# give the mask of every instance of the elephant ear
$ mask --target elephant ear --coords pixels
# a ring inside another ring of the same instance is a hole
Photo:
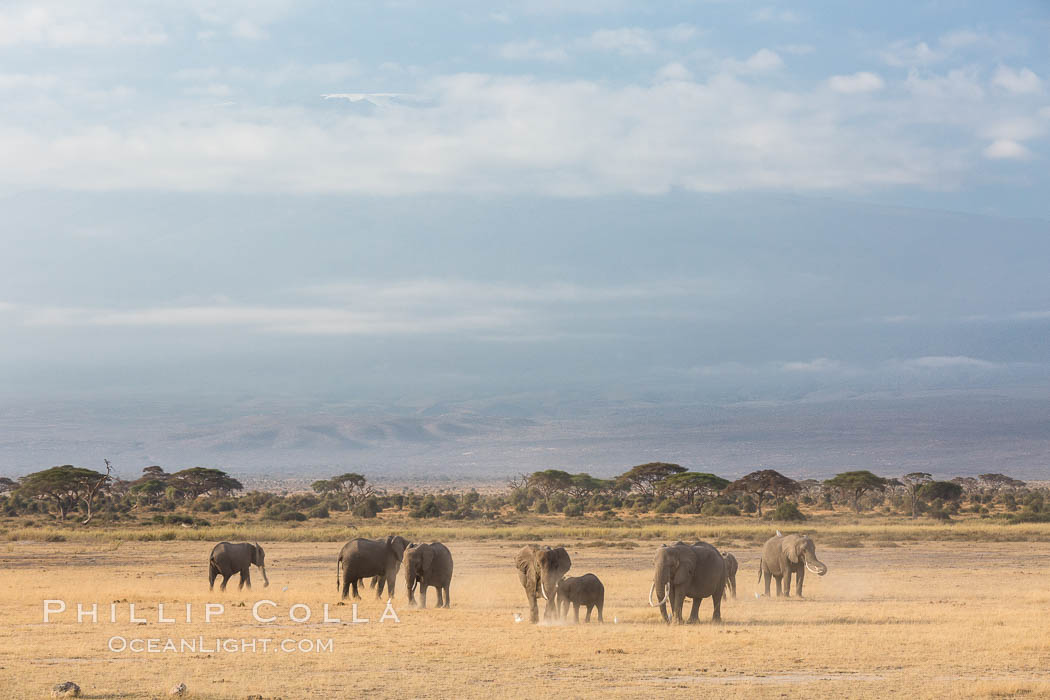
[[[252,564],[260,565],[263,560],[264,554],[263,550],[259,544],[256,541],[253,546],[252,559]]]
[[[805,539],[799,537],[790,545],[789,545],[787,553],[788,558],[792,564],[799,564],[801,555],[805,545]]]
[[[424,545],[425,546],[421,546],[422,556],[422,566],[423,570],[428,570],[432,565],[434,554],[432,547]]]
[[[571,567],[571,559],[566,550],[562,547],[558,547],[552,551],[552,568],[558,571],[563,575],[569,571]]]

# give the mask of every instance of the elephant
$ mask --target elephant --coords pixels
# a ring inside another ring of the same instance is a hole
[[[688,623],[692,624],[698,622],[699,605],[703,598],[711,596],[714,607],[712,621],[721,621],[720,605],[726,586],[726,562],[717,549],[707,543],[699,542],[690,545],[679,542],[669,546],[665,545],[658,550],[654,559],[654,578],[649,594],[649,604],[654,607],[659,606],[664,622],[683,624],[682,608],[686,597],[694,599]],[[652,594],[657,590],[662,591],[662,598],[654,603]],[[665,608],[669,602],[671,607],[670,615]]]
[[[556,603],[561,618],[566,620],[570,603],[573,607],[574,621],[579,624],[579,610],[582,605],[586,608],[585,622],[590,622],[592,610],[597,608],[597,619],[598,623],[603,623],[604,591],[604,586],[595,574],[588,573],[578,577],[565,577],[558,582],[556,590]]]
[[[213,590],[215,580],[218,575],[222,575],[223,579],[220,586],[220,591],[225,591],[228,580],[235,573],[240,573],[239,590],[246,586],[251,589],[250,572],[250,565],[255,564],[261,569],[265,587],[269,585],[265,567],[265,554],[263,548],[257,543],[236,543],[222,542],[214,546],[209,558],[209,590]]]
[[[537,598],[541,596],[547,601],[544,613],[544,620],[557,619],[557,606],[554,599],[558,583],[565,575],[571,567],[571,559],[563,547],[554,548],[529,544],[523,547],[515,557],[515,565],[519,574],[519,579],[526,593],[530,608],[530,621],[535,624],[539,618]]]
[[[346,543],[340,552],[337,563],[337,590],[341,590],[341,598],[347,599],[352,585],[353,598],[359,599],[358,586],[361,579],[368,577],[378,577],[377,598],[381,598],[385,583],[390,597],[394,595],[396,577],[409,542],[401,536],[392,535],[384,539],[374,540],[357,538]]]
[[[722,552],[726,566],[727,586],[727,590],[731,592],[732,598],[736,600],[736,577],[738,570],[738,561],[732,553],[726,552]]]
[[[411,544],[404,554],[404,563],[405,582],[410,603],[415,603],[414,594],[415,588],[418,582],[420,593],[419,607],[426,608],[426,590],[431,586],[437,588],[437,607],[450,608],[450,598],[449,589],[453,571],[453,558],[447,547],[438,541],[428,544]]]
[[[807,569],[820,576],[827,574],[827,567],[816,558],[814,541],[807,535],[783,535],[778,531],[775,536],[766,541],[763,547],[759,570],[759,581],[765,580],[765,596],[770,596],[770,578],[776,578],[777,596],[790,596],[791,578],[795,573],[797,596],[801,598],[805,573]]]

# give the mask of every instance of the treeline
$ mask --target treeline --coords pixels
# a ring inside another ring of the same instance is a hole
[[[248,515],[274,521],[301,521],[329,518],[335,511],[370,520],[383,511],[396,511],[415,518],[496,519],[530,513],[613,519],[624,513],[684,514],[714,516],[752,516],[780,521],[806,520],[805,511],[843,509],[948,519],[963,513],[1004,518],[1010,522],[1050,522],[1050,492],[998,473],[940,481],[921,471],[894,478],[882,477],[865,470],[844,472],[826,480],[795,480],[771,469],[757,470],[733,481],[711,473],[693,472],[677,464],[658,462],[637,465],[611,480],[553,469],[519,475],[500,493],[483,495],[474,490],[441,493],[385,492],[359,473],[346,473],[312,483],[310,492],[283,495],[260,491],[245,492],[241,483],[222,470],[196,467],[169,473],[159,466],[146,467],[139,478],[130,482],[115,477],[107,460],[105,473],[69,465],[54,467],[14,480],[0,477],[0,513],[7,517],[41,514],[65,520],[71,515],[84,525],[98,515],[104,521],[129,520],[192,526],[210,524],[210,513],[228,519]]]

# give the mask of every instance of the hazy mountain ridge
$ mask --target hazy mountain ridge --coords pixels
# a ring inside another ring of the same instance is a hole
[[[786,401],[710,405],[678,400],[605,399],[598,397],[561,397],[549,394],[396,406],[243,400],[233,404],[164,405],[124,401],[5,406],[0,412],[0,472],[15,476],[56,464],[97,465],[109,457],[126,479],[152,463],[171,469],[199,465],[216,466],[252,478],[314,478],[352,469],[382,480],[433,481],[462,480],[493,481],[524,471],[555,467],[607,477],[646,460],[674,461],[694,469],[734,476],[761,466],[775,468],[796,477],[822,477],[849,468],[866,468],[888,476],[919,470],[945,475],[971,475],[994,470],[1030,480],[1050,476],[1050,400],[986,393],[950,393],[908,397],[869,397],[812,401]]]

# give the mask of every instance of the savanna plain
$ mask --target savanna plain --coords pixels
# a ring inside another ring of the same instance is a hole
[[[355,615],[369,622],[354,624],[351,604],[338,605],[335,577],[340,533],[264,532],[270,587],[253,571],[253,590],[237,590],[234,576],[226,593],[207,590],[207,561],[212,543],[240,533],[182,532],[150,542],[102,537],[50,542],[22,535],[0,545],[0,698],[45,698],[55,683],[74,680],[87,698],[166,698],[171,687],[184,682],[190,698],[462,697],[649,697],[660,695],[779,697],[1050,697],[1050,524],[1011,526],[972,522],[914,527],[905,522],[805,523],[829,572],[825,577],[806,576],[803,600],[756,597],[759,551],[773,525],[697,525],[685,519],[660,531],[628,530],[603,539],[552,520],[532,533],[512,529],[493,539],[463,530],[414,526],[412,541],[444,540],[456,559],[450,609],[411,608],[400,576],[392,604],[399,620],[380,621],[387,605],[366,588]],[[702,603],[699,625],[667,626],[647,603],[656,547],[675,540],[705,539],[739,559],[738,596],[723,603],[721,623],[712,623],[710,601]],[[569,576],[593,572],[606,584],[605,624],[529,624],[526,599],[512,562],[516,552],[525,541],[565,546],[573,559]],[[227,652],[214,649],[215,639],[332,640],[330,650]],[[110,639],[204,639],[204,649],[186,653],[111,651]],[[99,622],[76,622],[76,603],[98,604]],[[68,610],[43,622],[43,603],[49,599],[66,601]],[[288,617],[293,604],[309,606],[312,619],[299,624]],[[226,611],[208,624],[203,621],[205,603],[223,603]],[[250,610],[263,598],[276,604],[260,609],[275,622],[257,623]],[[324,604],[340,624],[322,622]],[[158,622],[160,603],[175,623]],[[145,623],[129,622],[131,603]],[[183,621],[186,603],[193,607],[193,622]],[[108,621],[112,603],[116,603],[117,623]]]

